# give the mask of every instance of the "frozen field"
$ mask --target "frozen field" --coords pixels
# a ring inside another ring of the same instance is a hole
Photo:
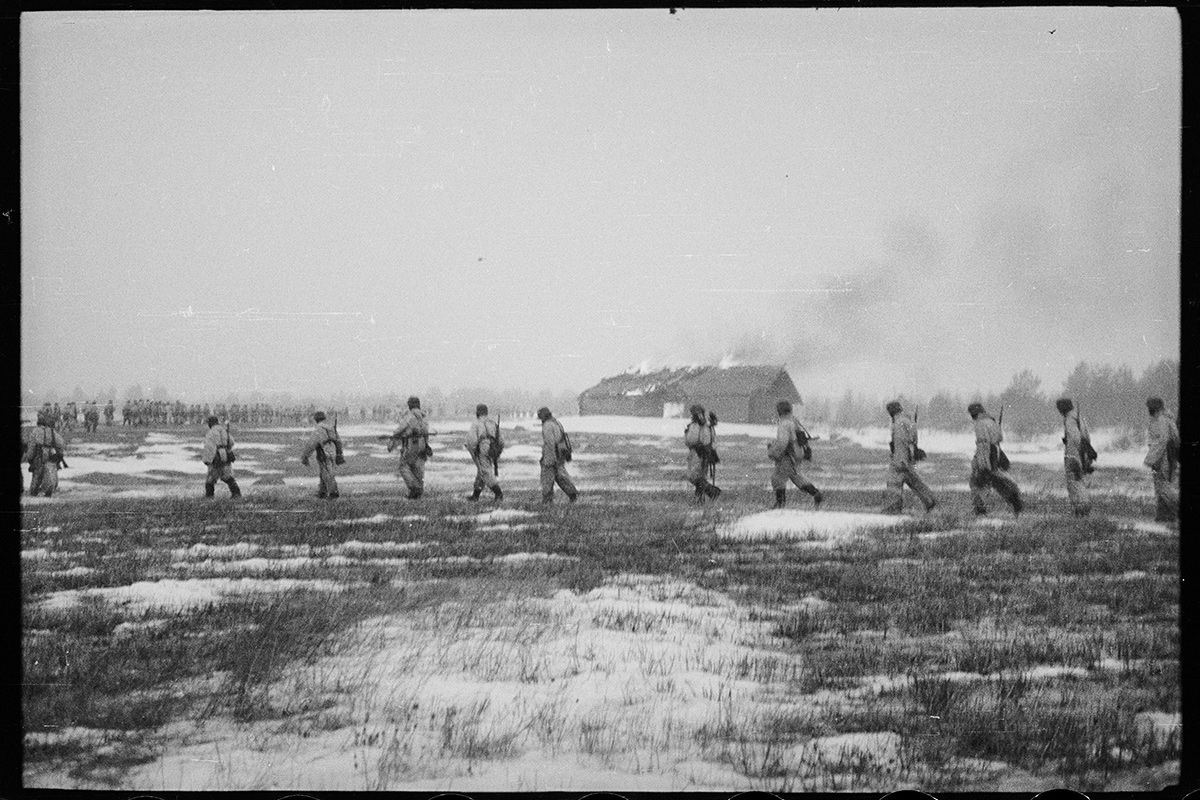
[[[244,501],[202,499],[201,431],[108,431],[71,437],[59,495],[22,501],[25,775],[28,786],[154,792],[205,790],[607,791],[1035,791],[1065,786],[1097,790],[1160,788],[1178,778],[1180,748],[1177,530],[1157,523],[1140,453],[1101,452],[1092,519],[1073,520],[1066,505],[1057,441],[1012,447],[1013,470],[1029,505],[1018,521],[993,496],[991,517],[975,520],[966,490],[971,438],[925,433],[923,473],[940,501],[936,514],[879,515],[887,455],[885,431],[822,432],[807,472],[827,496],[821,511],[794,489],[784,510],[769,510],[768,426],[721,425],[720,501],[697,507],[683,478],[682,421],[589,417],[563,419],[578,452],[570,468],[582,493],[579,504],[538,505],[538,430],[511,428],[501,470],[505,504],[464,502],[474,473],[455,426],[439,424],[423,501],[405,501],[392,456],[374,439],[389,426],[342,425],[348,461],[339,476],[344,496],[334,503],[314,499],[315,470],[298,464],[303,429],[235,429]]]

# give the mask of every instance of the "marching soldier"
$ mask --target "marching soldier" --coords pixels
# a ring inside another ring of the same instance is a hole
[[[344,464],[342,445],[339,435],[332,425],[326,421],[326,414],[322,411],[315,411],[311,417],[316,426],[302,453],[301,459],[303,466],[309,466],[309,456],[315,453],[318,462],[319,482],[318,497],[332,499],[340,497],[335,477],[334,466]],[[332,444],[335,451],[335,458],[330,458],[325,448]]]
[[[48,499],[58,487],[58,472],[60,465],[65,466],[65,441],[62,435],[56,431],[52,412],[41,411],[38,415],[37,426],[31,433],[25,449],[24,458],[29,464],[29,470],[32,475],[29,495],[36,496],[42,492]]]
[[[915,462],[924,456],[918,447],[916,423],[897,399],[887,403],[885,407],[892,420],[890,445],[891,455],[886,491],[888,500],[883,512],[897,514],[903,511],[904,499],[903,494],[905,483],[914,490],[928,513],[936,506],[936,501],[928,487],[915,470]]]
[[[542,433],[543,443],[540,461],[540,479],[543,504],[553,503],[554,488],[556,484],[565,492],[570,503],[577,501],[578,492],[567,471],[567,463],[572,459],[572,447],[563,427],[546,406],[536,412],[542,423]]]
[[[1064,397],[1056,400],[1055,406],[1063,418],[1064,430],[1062,440],[1064,447],[1064,472],[1068,497],[1075,517],[1085,517],[1090,514],[1091,506],[1090,493],[1084,481],[1091,462],[1087,453],[1090,449],[1090,443],[1084,446],[1089,438],[1072,400]]]
[[[466,499],[476,502],[485,486],[492,491],[497,502],[503,500],[503,493],[495,474],[498,471],[494,462],[502,447],[498,423],[488,418],[488,406],[480,403],[476,408],[476,419],[468,429],[465,447],[471,454],[477,469],[472,495]]]
[[[110,399],[107,403],[104,409],[105,427],[109,427],[112,425],[115,414],[115,409],[113,401]]]
[[[205,484],[205,496],[210,498],[215,496],[215,485],[218,480],[225,482],[229,488],[233,498],[241,497],[241,493],[231,468],[236,456],[233,451],[234,442],[226,426],[218,426],[218,416],[208,416],[207,421],[209,428],[204,440],[202,450],[202,461],[208,468]]]
[[[968,412],[974,422],[976,441],[976,451],[972,461],[972,470],[969,482],[975,514],[982,516],[988,513],[983,494],[990,487],[996,490],[999,495],[1011,505],[1015,516],[1019,516],[1023,506],[1018,486],[1000,465],[1000,443],[1003,437],[1000,427],[979,402],[968,405]]]
[[[689,409],[691,420],[685,430],[685,443],[688,448],[687,479],[695,488],[695,499],[701,503],[705,498],[716,499],[722,490],[708,481],[708,472],[711,464],[716,463],[713,430],[704,408],[698,404],[693,404]]]
[[[1163,399],[1151,396],[1146,403],[1150,419],[1147,435],[1148,451],[1144,463],[1152,472],[1157,507],[1155,521],[1174,522],[1178,515],[1179,491],[1175,481],[1177,475],[1181,440],[1173,415],[1164,409]]]
[[[86,408],[84,413],[85,427],[86,432],[94,433],[98,431],[99,421],[99,411],[96,402],[92,401]]]
[[[417,500],[423,495],[425,464],[432,452],[428,443],[428,426],[425,414],[421,408],[419,398],[414,396],[407,399],[407,411],[401,416],[398,428],[394,431],[388,444],[388,451],[392,452],[399,441],[401,452],[398,473],[408,489],[408,498]]]
[[[811,459],[811,450],[808,444],[809,434],[793,416],[791,402],[781,399],[776,406],[778,416],[777,435],[768,445],[768,456],[775,462],[776,467],[771,479],[771,485],[775,493],[775,509],[783,508],[786,503],[786,487],[790,481],[802,491],[813,496],[814,508],[819,510],[824,498],[819,489],[800,472],[801,462]]]

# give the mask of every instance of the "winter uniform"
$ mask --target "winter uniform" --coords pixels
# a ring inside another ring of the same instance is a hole
[[[307,467],[309,456],[315,453],[318,462],[319,476],[318,496],[331,499],[339,497],[339,493],[336,481],[334,465],[343,463],[342,444],[338,434],[322,412],[318,412],[312,416],[316,425],[302,452],[301,462]],[[331,459],[327,449],[332,444],[336,455]]]
[[[1076,409],[1064,402],[1062,408],[1068,409],[1063,414],[1064,473],[1068,499],[1076,516],[1087,516],[1091,509],[1090,493],[1086,485],[1083,458],[1083,443],[1087,433]]]
[[[218,480],[225,482],[229,488],[232,497],[240,497],[241,493],[232,470],[232,450],[234,442],[226,427],[217,424],[216,418],[209,418],[209,429],[202,445],[202,461],[208,468],[205,483],[205,497],[215,497],[215,485]]]
[[[1173,416],[1163,409],[1161,399],[1155,407],[1148,402],[1151,418],[1147,433],[1148,451],[1144,463],[1152,472],[1157,507],[1155,520],[1160,521],[1175,521],[1178,515],[1179,491],[1176,482],[1178,467],[1178,453],[1180,446],[1180,436]]]
[[[987,513],[984,495],[988,488],[992,488],[1011,505],[1015,515],[1019,515],[1023,507],[1018,486],[999,465],[1000,443],[1003,439],[1002,431],[996,421],[980,406],[973,404],[969,410],[974,420],[976,448],[969,482],[974,510],[979,516]]]
[[[714,444],[714,433],[705,415],[704,409],[694,405],[691,410],[692,418],[685,430],[685,443],[688,448],[688,453],[686,478],[695,488],[695,497],[701,501],[706,497],[714,500],[720,493],[720,489],[708,481],[707,475]]]
[[[542,436],[543,442],[540,463],[540,478],[542,503],[552,503],[555,484],[559,486],[567,496],[570,502],[575,502],[578,492],[567,471],[567,445],[565,432],[561,424],[546,407],[538,411],[538,415],[542,422]]]
[[[928,512],[937,504],[933,494],[915,470],[917,443],[917,432],[916,423],[897,403],[889,404],[888,409],[892,416],[889,472],[886,492],[887,500],[883,513],[901,513],[904,505],[903,490],[906,483],[916,493]]]
[[[37,427],[32,431],[25,448],[24,459],[30,463],[29,470],[32,474],[30,493],[33,497],[43,492],[49,498],[58,487],[58,470],[65,451],[65,440],[54,428],[52,419],[46,416],[39,416]]]
[[[418,405],[414,406],[410,402],[410,406],[402,416],[389,444],[389,450],[393,449],[398,441],[401,449],[398,473],[407,487],[409,499],[417,499],[423,496],[425,465],[428,456],[428,425],[424,411]]]
[[[477,500],[484,487],[490,488],[497,500],[501,500],[504,495],[495,474],[495,464],[489,452],[492,442],[499,439],[499,428],[497,422],[488,418],[485,406],[481,414],[477,408],[477,417],[468,430],[464,445],[471,454],[477,470],[473,486],[473,493],[469,499]]]
[[[780,403],[776,438],[768,442],[768,457],[775,462],[775,469],[771,479],[771,485],[775,495],[775,508],[783,508],[786,502],[786,487],[790,481],[802,491],[812,496],[817,509],[823,501],[823,494],[802,473],[800,468],[805,456],[805,445],[801,443],[801,436],[806,441],[809,435],[792,415],[790,404]]]

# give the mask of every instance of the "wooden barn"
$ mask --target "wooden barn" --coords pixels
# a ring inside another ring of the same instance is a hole
[[[783,365],[772,366],[700,367],[660,370],[648,373],[626,373],[608,378],[581,393],[579,399],[579,415],[674,416],[681,412],[686,416],[686,408],[694,402],[717,414],[720,421],[772,424],[776,419],[775,404],[779,399],[788,399],[795,405],[801,405],[801,397]]]
[[[579,396],[579,412],[581,416],[592,415],[605,415],[662,417],[666,406],[681,402],[682,395],[678,384],[707,369],[702,368],[664,369],[646,373],[625,373],[604,379],[597,385],[583,391]]]

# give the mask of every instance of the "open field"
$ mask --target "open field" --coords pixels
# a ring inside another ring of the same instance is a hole
[[[507,426],[503,504],[465,502],[473,470],[452,424],[438,424],[424,500],[404,501],[392,457],[373,438],[387,426],[342,425],[348,459],[337,502],[315,499],[316,471],[297,462],[302,429],[235,430],[243,501],[202,499],[201,430],[107,430],[71,438],[60,495],[22,501],[22,598],[26,785],[123,790],[794,791],[1152,789],[1178,780],[1180,751],[1179,532],[1153,522],[1153,496],[1138,453],[1101,452],[1091,519],[1071,518],[1054,441],[1011,446],[1015,474],[1029,502],[1018,521],[993,497],[991,516],[975,520],[966,487],[970,438],[928,433],[923,474],[940,500],[937,513],[880,516],[887,436],[819,430],[810,476],[828,497],[821,511],[792,489],[788,509],[770,512],[764,426],[721,425],[720,501],[697,507],[683,477],[682,420],[567,419],[577,455],[570,468],[583,495],[575,506],[537,504],[538,431]]]

